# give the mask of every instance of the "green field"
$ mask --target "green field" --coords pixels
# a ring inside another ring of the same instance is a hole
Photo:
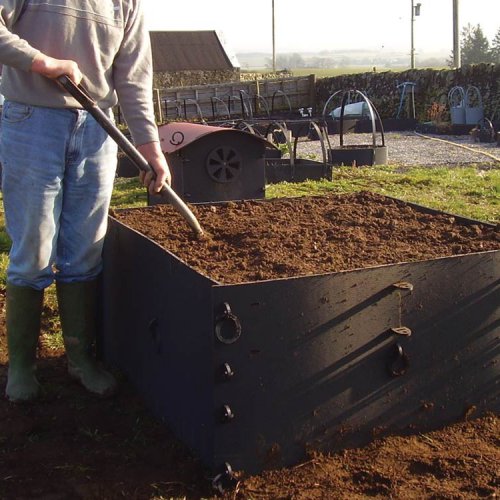
[[[325,78],[351,74],[364,73],[373,71],[373,67],[365,67],[356,66],[352,67],[330,68],[297,68],[292,70],[293,76],[305,76],[313,74],[318,78]]]
[[[304,68],[296,68],[291,70],[292,76],[307,76],[313,74],[318,78],[325,78],[338,76],[342,75],[372,72],[374,67],[370,66],[353,66],[351,67],[327,68],[314,68],[310,67]],[[251,73],[263,73],[261,74],[271,73],[268,67],[247,71]],[[377,68],[377,72],[390,71],[400,71],[398,70],[391,70],[384,68]],[[246,72],[244,69],[242,73]]]
[[[305,76],[313,74],[318,78],[325,78],[353,74],[372,72],[374,67],[368,66],[365,67],[357,66],[352,67],[330,68],[301,68],[293,69],[292,72],[293,76]],[[377,73],[389,72],[398,73],[409,70],[406,68],[392,68],[376,67]],[[443,67],[434,67],[437,70],[448,69]]]

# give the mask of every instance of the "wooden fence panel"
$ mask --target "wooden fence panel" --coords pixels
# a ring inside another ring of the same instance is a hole
[[[300,108],[315,107],[315,78],[313,74],[305,77],[289,77],[281,79],[248,81],[219,84],[161,89],[155,89],[155,108],[157,112],[157,120],[171,120],[176,118],[185,119],[213,120],[227,117],[229,111],[231,117],[249,116],[267,114],[267,111],[274,112],[291,111],[296,112]]]

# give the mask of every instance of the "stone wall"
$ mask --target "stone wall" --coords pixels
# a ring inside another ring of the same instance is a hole
[[[268,80],[279,79],[293,76],[293,72],[286,70],[281,70],[281,71],[265,73],[249,72],[242,72],[240,75],[240,80],[243,81]]]
[[[196,85],[205,85],[222,83],[235,82],[240,81],[240,72],[238,68],[233,70],[195,71],[181,71],[173,73],[164,73],[156,72],[154,75],[154,88],[165,89],[163,88],[182,87],[188,87]]]
[[[372,101],[379,112],[382,118],[396,117],[401,95],[396,85],[407,81],[416,83],[415,92],[415,103],[417,119],[422,122],[431,120],[431,108],[436,109],[436,104],[446,105],[444,120],[449,120],[448,101],[448,92],[455,86],[461,86],[465,88],[469,85],[473,85],[479,88],[482,96],[486,117],[500,119],[500,65],[484,64],[463,67],[458,70],[442,70],[424,69],[410,70],[402,72],[373,72],[318,79],[316,83],[316,99],[317,109],[321,112],[327,100],[336,90],[356,89],[365,92]]]
[[[173,73],[164,73],[156,72],[154,75],[154,88],[190,87],[196,85],[206,85],[236,82],[245,82],[259,80],[266,80],[281,79],[287,77],[291,77],[294,75],[289,71],[279,71],[275,73],[255,73],[245,72],[241,73],[237,68],[233,70],[217,71],[181,71]]]

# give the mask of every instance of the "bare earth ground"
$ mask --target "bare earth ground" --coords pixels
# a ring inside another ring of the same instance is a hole
[[[67,377],[64,356],[60,347],[52,348],[48,331],[56,312],[47,307],[44,314],[44,326],[39,351],[39,376],[45,392],[37,403],[16,405],[0,400],[0,499],[85,499],[212,498],[218,495],[228,499],[351,499],[374,498],[455,499],[497,498],[500,493],[499,465],[500,461],[498,416],[493,414],[479,418],[473,413],[465,413],[462,421],[441,430],[404,437],[389,437],[360,449],[347,450],[330,455],[312,454],[305,462],[284,470],[268,471],[254,477],[239,475],[236,487],[221,494],[212,489],[211,479],[183,446],[171,436],[167,428],[149,416],[139,397],[123,379],[120,392],[112,399],[101,400],[87,394]],[[500,228],[480,224],[466,225],[447,215],[431,216],[411,209],[408,205],[367,193],[341,197],[307,198],[295,201],[229,203],[225,208],[212,206],[196,208],[196,213],[209,236],[202,241],[195,240],[184,222],[167,206],[119,212],[116,216],[172,249],[196,268],[226,282],[323,272],[383,263],[500,249]],[[4,290],[0,290],[0,387],[5,387],[7,362],[4,316]],[[207,269],[202,262],[223,262]]]

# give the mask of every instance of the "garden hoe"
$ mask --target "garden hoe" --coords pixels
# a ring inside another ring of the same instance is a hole
[[[82,107],[92,115],[99,124],[110,136],[139,170],[148,173],[154,171],[145,158],[122,133],[108,116],[98,107],[96,102],[92,99],[82,85],[78,85],[74,82],[66,75],[62,75],[57,80],[82,106]],[[203,235],[203,231],[198,221],[195,216],[189,208],[168,184],[165,181],[159,194],[169,201],[187,222],[199,238]]]

